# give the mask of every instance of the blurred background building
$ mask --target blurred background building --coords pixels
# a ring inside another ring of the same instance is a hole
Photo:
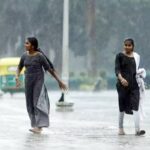
[[[75,90],[91,90],[110,89],[115,87],[114,60],[117,53],[123,49],[122,47],[124,39],[130,37],[135,40],[135,49],[141,56],[141,67],[144,67],[147,71],[147,76],[146,80],[148,88],[150,81],[150,73],[149,69],[150,53],[150,15],[150,0],[70,0],[69,3],[69,77],[70,89]],[[38,38],[40,47],[49,57],[60,74],[62,71],[62,44],[63,22],[63,0],[0,0],[0,58],[11,56],[21,56],[24,51],[24,42],[27,36],[35,36]],[[51,86],[51,89],[56,89],[54,82],[47,80],[47,84]]]

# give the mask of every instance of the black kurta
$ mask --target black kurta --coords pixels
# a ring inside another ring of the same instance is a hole
[[[119,80],[118,80],[116,85],[118,94],[119,102],[119,108],[120,112],[121,112],[125,111],[127,114],[131,114],[133,113],[132,110],[138,111],[139,105],[139,88],[136,79],[136,65],[134,57],[129,57],[122,53],[118,53],[120,54],[117,54],[115,62],[115,72],[117,77],[119,72],[128,82],[130,84],[126,87],[123,86]]]

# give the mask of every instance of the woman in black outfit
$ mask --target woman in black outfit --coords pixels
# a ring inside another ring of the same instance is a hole
[[[140,122],[138,108],[139,110],[139,88],[136,79],[136,71],[138,67],[138,62],[140,59],[139,55],[138,54],[134,52],[134,41],[131,39],[126,39],[124,42],[124,51],[116,55],[115,66],[115,71],[118,81],[116,86],[117,88],[119,103],[119,112],[120,110],[119,117],[119,135],[123,135],[125,134],[123,126],[124,114],[124,113],[128,114],[132,114],[134,115],[135,127],[135,134],[137,135],[141,135],[145,134],[145,131],[144,130],[140,130]]]

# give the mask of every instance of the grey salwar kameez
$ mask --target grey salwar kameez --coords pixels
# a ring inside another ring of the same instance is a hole
[[[44,70],[49,70],[51,67],[44,56],[40,53],[36,54],[35,56],[31,56],[26,53],[24,53],[21,58],[19,65],[18,64],[19,69],[22,69],[25,65],[26,70],[25,71],[25,89],[26,103],[27,109],[31,122],[31,126],[34,127],[48,127],[49,125],[49,109],[50,107],[49,100],[46,87],[45,88],[44,81]]]

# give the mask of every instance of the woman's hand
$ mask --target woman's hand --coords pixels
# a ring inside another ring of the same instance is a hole
[[[128,85],[128,83],[126,79],[122,77],[121,73],[119,73],[118,76],[118,78],[123,86],[127,87]]]
[[[121,84],[126,87],[128,86],[128,84],[127,80],[122,77],[120,80]]]
[[[68,89],[66,85],[67,84],[65,84],[61,81],[59,81],[59,85],[60,89],[64,90],[64,91],[68,90]]]
[[[19,77],[17,77],[15,78],[16,82],[16,86],[17,88],[20,87],[21,83],[19,79]]]

